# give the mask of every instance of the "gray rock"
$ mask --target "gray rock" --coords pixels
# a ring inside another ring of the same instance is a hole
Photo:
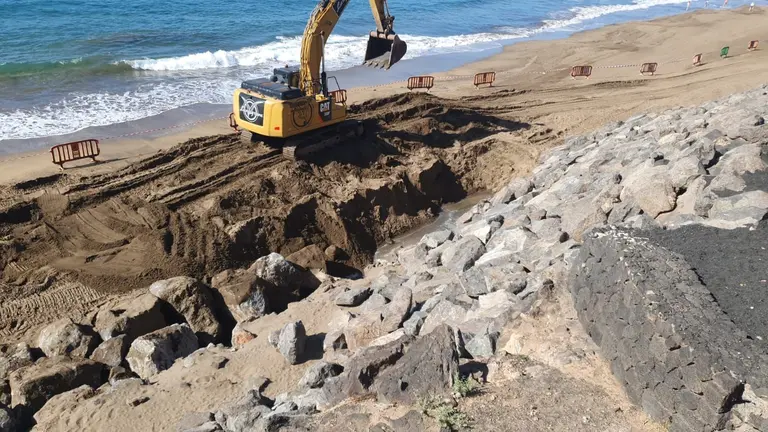
[[[196,335],[202,345],[218,341],[223,334],[223,328],[216,317],[213,297],[209,287],[194,278],[183,276],[154,282],[149,289],[150,293],[171,305],[176,312],[183,316],[186,322]]]
[[[56,395],[66,392],[81,386],[86,385],[97,388],[106,380],[104,365],[85,359],[74,359],[67,357],[61,356],[52,358],[44,358],[38,361],[33,365],[21,368],[11,373],[10,380],[12,403],[14,407],[23,405],[33,412],[40,410],[46,402]]]
[[[237,322],[243,322],[249,319],[260,317],[270,312],[270,308],[267,290],[268,286],[265,281],[260,278],[253,272],[241,269],[237,270],[226,270],[214,276],[211,282],[212,287],[219,292],[228,308]]]
[[[444,251],[441,257],[442,264],[447,268],[456,272],[462,272],[472,267],[475,261],[483,255],[486,251],[485,246],[481,240],[474,236],[470,235],[461,239],[450,246]]]
[[[561,222],[560,218],[552,217],[531,222],[531,226],[530,230],[539,238],[545,240],[550,240],[557,239],[561,233]]]
[[[195,427],[188,429],[183,430],[182,432],[214,432],[223,431],[220,424],[215,421],[209,421]]]
[[[282,328],[278,341],[278,350],[286,359],[291,364],[297,364],[303,361],[306,344],[306,332],[303,324],[300,320],[288,324]]]
[[[268,339],[269,344],[275,348],[279,347],[278,346],[280,336],[282,329],[282,328],[269,332]]]
[[[422,312],[427,314],[432,311],[437,304],[446,298],[441,295],[435,295],[428,299],[422,306],[420,310]]]
[[[17,430],[16,426],[16,422],[12,411],[4,404],[0,403],[0,432],[13,432]]]
[[[490,358],[496,353],[496,344],[498,337],[498,333],[492,333],[487,330],[474,336],[465,346],[466,351],[475,359],[482,358]]]
[[[419,243],[424,244],[427,248],[432,249],[436,248],[444,243],[453,239],[454,235],[451,230],[443,229],[426,234],[420,239]]]
[[[481,295],[486,294],[489,292],[486,282],[484,273],[482,270],[475,268],[470,268],[459,275],[459,281],[461,286],[469,297],[476,298]]]
[[[127,340],[127,335],[119,335],[108,340],[99,345],[89,357],[93,360],[102,363],[110,367],[120,366],[122,363],[129,349],[130,345]]]
[[[162,311],[163,302],[149,292],[134,299],[119,303],[112,307],[100,310],[96,317],[94,328],[104,341],[120,334],[126,334],[129,343],[138,337],[166,327],[168,324]]]
[[[323,398],[317,409],[326,410],[351,397],[369,394],[379,374],[396,363],[403,355],[405,351],[405,346],[402,340],[397,340],[386,345],[364,348],[356,352],[344,365],[344,372],[338,376],[327,380],[322,388]]]
[[[280,254],[272,253],[260,258],[253,264],[249,270],[253,270],[261,278],[277,287],[290,287],[300,285],[304,282],[303,273],[298,267],[284,258]]]
[[[403,323],[403,329],[406,335],[413,336],[417,336],[422,328],[424,321],[427,315],[427,313],[423,311],[417,311],[412,314],[410,318]]]
[[[367,345],[373,340],[397,330],[407,317],[412,305],[412,293],[410,289],[401,287],[393,297],[392,302],[383,307],[381,311],[374,311],[360,317],[348,326],[344,332],[347,344],[350,350],[355,350]]]
[[[323,348],[325,352],[330,352],[340,350],[347,349],[346,336],[345,338],[344,332],[340,330],[336,330],[327,333],[324,339]]]
[[[404,356],[398,360],[394,366],[386,369],[378,375],[374,382],[373,391],[378,395],[378,400],[385,403],[414,404],[424,395],[439,396],[450,393],[453,378],[458,371],[458,355],[455,349],[455,342],[452,330],[446,326],[440,326],[428,335],[421,337],[411,344]]]
[[[0,345],[0,381],[7,379],[10,373],[22,367],[30,365],[34,362],[32,352],[28,344],[24,343],[20,343],[15,345]]]
[[[223,429],[228,432],[250,432],[256,430],[257,421],[263,416],[268,414],[272,411],[265,405],[267,402],[259,392],[255,390],[249,390],[245,395],[236,401],[224,407],[215,413],[215,418],[216,422],[223,426]]]
[[[505,251],[514,254],[518,254],[524,251],[529,244],[537,240],[537,236],[528,229],[524,227],[518,227],[514,228],[500,230],[493,235],[487,246],[488,252],[494,252]]]
[[[535,207],[535,202],[531,204],[531,210],[527,213],[532,225],[533,222],[545,219],[547,216],[547,210]]]
[[[624,183],[624,187],[620,197],[622,201],[634,200],[643,211],[651,217],[654,218],[660,214],[672,210],[675,206],[677,194],[671,179],[669,177],[667,167],[663,166],[655,167],[644,166],[639,168],[628,176]]]
[[[38,340],[38,345],[47,357],[53,357],[61,355],[69,355],[75,357],[87,357],[99,343],[99,337],[93,333],[91,328],[74,323],[70,318],[63,318],[47,326],[41,330]]]
[[[318,361],[308,368],[299,383],[299,388],[318,388],[322,387],[326,379],[337,376],[345,369],[339,364],[322,361]]]
[[[527,276],[522,267],[523,266],[501,266],[497,267],[487,267],[482,270],[485,282],[487,288],[486,292],[480,295],[502,290],[516,294],[524,290],[527,285]]]
[[[456,327],[466,319],[467,309],[466,309],[447,300],[441,300],[429,313],[424,323],[420,332],[421,335],[427,334],[431,332],[436,328],[442,324],[447,324]]]
[[[198,339],[187,324],[175,324],[140,337],[133,341],[126,357],[127,362],[133,372],[143,379],[147,379],[156,374],[171,367],[177,359],[190,355],[199,348]]]
[[[361,287],[359,288],[353,288],[345,291],[336,296],[335,300],[335,304],[341,306],[354,307],[360,305],[368,299],[372,293],[372,290],[368,287]]]

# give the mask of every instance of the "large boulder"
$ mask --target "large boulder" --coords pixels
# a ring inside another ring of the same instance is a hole
[[[297,364],[304,360],[304,354],[306,346],[306,331],[301,321],[297,321],[288,324],[281,329],[277,342],[277,347],[279,351],[286,359],[291,364]]]
[[[133,341],[126,358],[131,370],[141,378],[146,379],[172,366],[176,359],[188,356],[198,349],[199,345],[197,337],[187,324],[175,324],[140,337]]]
[[[16,370],[11,374],[10,379],[12,406],[24,406],[34,412],[38,411],[49,400],[56,395],[86,385],[97,388],[107,380],[106,369],[102,364],[86,359],[74,359],[63,356],[58,357],[41,359],[33,365]]]
[[[462,272],[472,267],[474,264],[486,251],[484,243],[479,239],[472,235],[468,235],[446,248],[441,257],[442,265],[451,270],[457,272]]]
[[[438,247],[448,241],[453,240],[453,231],[445,229],[436,231],[426,234],[420,239],[419,243],[424,245],[429,249],[433,249]]]
[[[226,270],[213,277],[211,284],[221,295],[230,312],[237,322],[242,322],[252,318],[258,318],[270,312],[270,308],[267,291],[268,287],[266,282],[250,271],[240,269],[238,270]]]
[[[99,337],[95,335],[90,327],[77,324],[68,318],[63,318],[43,328],[39,334],[38,345],[43,352],[48,357],[53,357],[63,355],[69,355],[75,357],[87,357],[99,343]]]
[[[394,293],[394,295],[391,302],[354,320],[344,331],[345,338],[347,345],[350,350],[354,350],[368,345],[371,341],[397,330],[400,326],[408,317],[412,304],[412,293],[410,289],[402,287]]]
[[[393,367],[388,368],[378,375],[372,388],[382,402],[410,405],[418,402],[424,395],[439,396],[450,394],[453,378],[458,372],[458,355],[453,331],[447,326],[442,325],[429,334],[418,339],[410,345],[402,358],[398,359]]]
[[[162,311],[163,302],[149,292],[134,299],[116,304],[112,307],[100,310],[96,317],[94,328],[104,341],[121,334],[126,334],[129,343],[143,335],[165,327],[168,323]]]
[[[208,286],[193,278],[182,276],[154,282],[149,289],[150,293],[171,305],[174,310],[184,318],[184,320],[195,333],[202,344],[218,341],[223,333],[222,326],[216,317],[213,296]]]
[[[254,274],[268,284],[269,298],[270,307],[272,311],[280,311],[285,309],[288,303],[300,300],[308,295],[320,285],[320,281],[309,271],[287,260],[277,253],[272,253],[256,260],[247,271]]]
[[[647,164],[638,168],[632,173],[627,178],[623,183],[624,187],[620,196],[621,201],[634,200],[641,209],[652,218],[656,217],[660,214],[674,209],[676,203],[677,193],[669,176],[666,166],[652,166],[649,162]]]
[[[104,364],[111,367],[115,367],[121,365],[130,347],[130,343],[129,343],[126,335],[119,335],[101,343],[93,352],[90,357],[93,360]]]

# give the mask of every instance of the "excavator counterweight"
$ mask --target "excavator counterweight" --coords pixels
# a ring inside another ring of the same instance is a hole
[[[403,41],[395,34],[384,35],[374,31],[370,33],[365,56],[364,64],[373,67],[388,69],[403,58],[407,50],[407,44]]]

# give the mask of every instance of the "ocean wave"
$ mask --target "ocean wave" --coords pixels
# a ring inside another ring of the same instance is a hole
[[[229,51],[211,51],[170,58],[126,60],[120,62],[139,70],[160,71],[176,71],[238,67],[253,67],[266,66],[270,68],[282,64],[296,64],[300,56],[301,44],[301,36],[293,37],[278,37],[277,40],[264,45]],[[470,49],[476,45],[525,37],[531,34],[530,30],[517,29],[504,33],[484,33],[438,37],[407,35],[399,35],[409,45],[405,59],[432,54],[438,54],[461,49]],[[362,63],[362,57],[366,49],[367,37],[360,37],[331,35],[326,46],[326,63],[329,70],[349,67]]]
[[[231,103],[232,90],[238,86],[240,81],[230,79],[217,81],[202,79],[175,81],[151,85],[144,85],[134,91],[117,93],[106,92],[73,94],[65,99],[39,107],[4,112],[0,111],[0,140],[11,139],[27,139],[66,134],[95,126],[102,126],[141,119],[155,115],[180,107],[200,103]]]
[[[631,3],[627,4],[576,7],[569,9],[570,17],[559,19],[544,20],[542,30],[566,30],[583,23],[608,15],[616,13],[637,11],[652,8],[650,7],[687,3],[688,0],[636,0]]]

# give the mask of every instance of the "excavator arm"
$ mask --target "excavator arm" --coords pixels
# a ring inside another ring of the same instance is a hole
[[[326,42],[339,20],[350,0],[320,0],[313,12],[305,29],[302,40],[300,75],[300,87],[306,95],[317,95],[327,89],[324,76],[321,70]],[[394,17],[389,14],[386,0],[369,0],[377,29],[370,33],[364,61],[366,65],[388,69],[405,55],[407,48],[406,44],[396,35],[393,29]]]

